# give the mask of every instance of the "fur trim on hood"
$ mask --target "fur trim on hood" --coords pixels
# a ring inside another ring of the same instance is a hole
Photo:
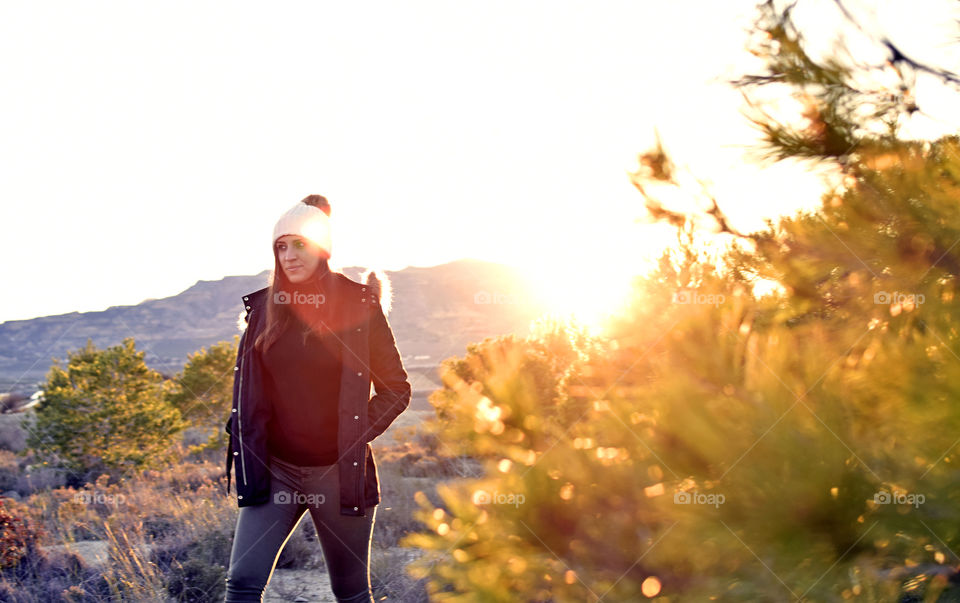
[[[361,275],[362,282],[371,287],[380,299],[380,305],[385,315],[389,315],[392,305],[392,301],[393,293],[391,280],[384,270],[369,268]]]

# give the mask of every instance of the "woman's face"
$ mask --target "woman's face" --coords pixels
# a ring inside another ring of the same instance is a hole
[[[323,252],[317,245],[308,239],[297,235],[284,235],[277,240],[276,244],[277,256],[285,276],[291,283],[301,283],[314,273],[321,261]]]

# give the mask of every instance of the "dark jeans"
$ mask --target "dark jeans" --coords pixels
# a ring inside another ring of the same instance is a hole
[[[271,493],[269,501],[263,504],[240,508],[235,534],[227,580],[225,603],[262,601],[262,593],[271,576],[282,548],[305,511],[309,510],[318,534],[333,593],[339,602],[373,603],[369,577],[369,559],[372,530],[377,506],[367,507],[365,516],[346,516],[339,513],[339,474],[337,465],[301,467],[270,457]]]

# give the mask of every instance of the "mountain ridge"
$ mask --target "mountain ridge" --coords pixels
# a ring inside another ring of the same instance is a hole
[[[0,322],[0,392],[31,392],[44,377],[54,358],[65,360],[68,352],[85,346],[88,337],[99,349],[118,344],[127,336],[133,336],[149,367],[169,376],[181,370],[189,353],[240,334],[237,321],[242,311],[241,296],[268,285],[269,269],[254,275],[229,275],[217,280],[200,279],[177,294],[161,298],[146,299],[137,304],[111,306],[103,310],[68,313]],[[437,365],[446,357],[464,354],[466,344],[503,333],[526,332],[531,320],[544,310],[534,298],[519,269],[507,265],[471,258],[464,258],[433,266],[409,266],[397,271],[386,270],[393,287],[394,304],[389,317],[405,365]],[[336,269],[355,281],[368,267],[351,266]]]

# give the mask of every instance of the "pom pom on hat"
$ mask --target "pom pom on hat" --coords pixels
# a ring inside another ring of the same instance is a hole
[[[326,252],[327,257],[331,255],[332,247],[330,221],[329,216],[330,206],[326,199],[319,195],[310,195],[293,206],[281,216],[274,227],[272,244],[276,243],[277,239],[285,235],[295,235],[303,237],[313,242]]]

